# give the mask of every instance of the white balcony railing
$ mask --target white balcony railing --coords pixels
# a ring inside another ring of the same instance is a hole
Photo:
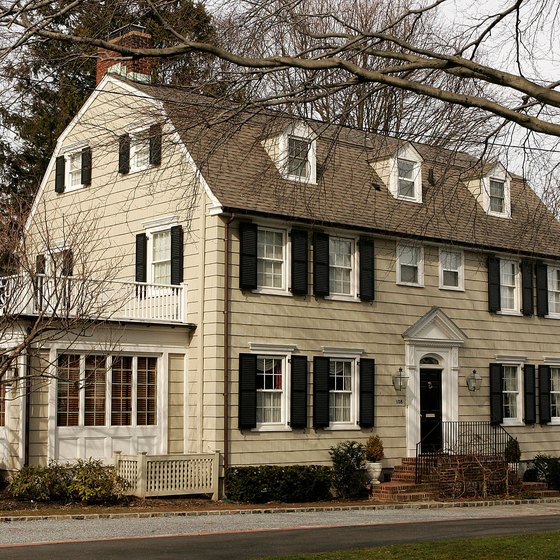
[[[121,320],[145,322],[187,323],[187,291],[185,285],[169,285],[129,282],[103,281],[73,277],[53,277],[41,274],[33,275],[15,275],[0,278],[0,314],[16,317],[22,315],[41,315],[52,317],[92,320]]]

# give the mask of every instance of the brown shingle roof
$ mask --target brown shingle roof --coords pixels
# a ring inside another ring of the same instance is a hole
[[[138,88],[162,102],[169,117],[190,152],[212,191],[226,210],[269,215],[320,225],[335,225],[391,235],[402,236],[543,256],[560,256],[560,225],[531,188],[520,178],[514,177],[511,182],[512,219],[487,216],[466,185],[466,181],[482,175],[495,164],[483,163],[470,155],[414,143],[423,160],[423,204],[395,200],[374,170],[371,161],[393,155],[402,143],[397,139],[338,126],[315,122],[307,123],[317,134],[317,162],[321,171],[316,185],[284,180],[263,146],[261,140],[276,135],[294,120],[278,112],[250,110],[210,98],[194,95],[180,89],[134,84]],[[434,183],[428,182],[428,171],[433,168]]]

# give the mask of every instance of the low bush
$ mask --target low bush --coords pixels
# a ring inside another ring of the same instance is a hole
[[[105,465],[99,460],[79,460],[73,464],[61,464],[53,461],[46,467],[35,466],[31,467],[25,467],[16,474],[8,486],[8,492],[13,498],[25,500],[94,503],[114,502],[122,497],[127,484],[122,478],[118,476],[114,467]]]
[[[345,441],[331,448],[330,453],[332,464],[332,484],[338,496],[342,498],[358,498],[367,496],[368,492],[368,477],[365,467],[365,449],[363,445],[356,441]]]
[[[545,481],[548,485],[548,487],[554,490],[560,490],[560,457],[549,456],[544,454],[540,454],[535,456],[532,462],[532,468],[537,472],[537,479]]]
[[[282,502],[286,503],[297,502],[311,502],[331,499],[331,469],[325,466],[309,465],[276,466],[270,465],[262,465],[254,467],[229,467],[225,473],[225,486],[227,498],[234,501],[253,503]]]

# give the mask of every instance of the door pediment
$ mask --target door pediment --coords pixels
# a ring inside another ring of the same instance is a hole
[[[444,312],[440,307],[434,307],[405,331],[402,336],[408,342],[414,344],[420,344],[428,346],[463,346],[468,337]]]

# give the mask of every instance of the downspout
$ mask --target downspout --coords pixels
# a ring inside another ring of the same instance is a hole
[[[230,225],[234,219],[234,214],[232,214],[225,224],[225,247],[224,264],[225,268],[224,275],[224,442],[223,463],[224,473],[229,465],[229,448],[230,444],[229,437],[229,364],[230,360],[229,329],[230,324],[229,315],[229,308],[230,276],[229,272],[230,266]]]

